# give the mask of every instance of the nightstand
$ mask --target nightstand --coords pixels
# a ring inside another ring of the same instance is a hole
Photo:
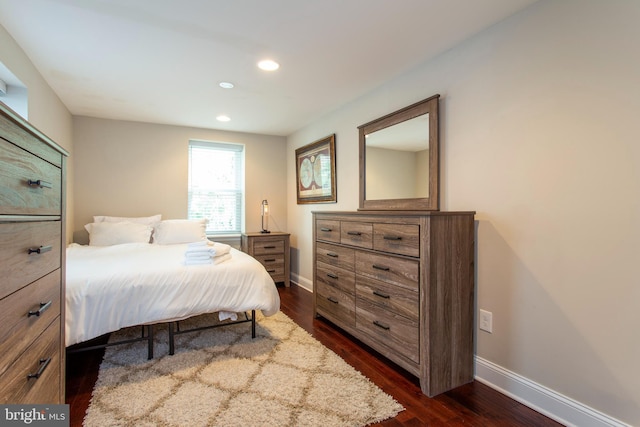
[[[265,268],[276,283],[283,282],[287,287],[290,286],[290,250],[289,233],[271,231],[270,233],[251,232],[242,234],[241,239],[241,250],[257,259]]]

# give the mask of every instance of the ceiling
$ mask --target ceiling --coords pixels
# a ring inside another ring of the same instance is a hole
[[[537,0],[102,0],[0,0],[0,23],[14,38],[73,115],[168,124],[286,136],[345,104],[352,101],[531,4]],[[276,72],[265,72],[255,67],[258,61],[268,57],[282,65]],[[218,85],[222,80],[235,84],[234,89],[222,89]],[[220,114],[227,114],[232,120],[223,124],[215,119]]]

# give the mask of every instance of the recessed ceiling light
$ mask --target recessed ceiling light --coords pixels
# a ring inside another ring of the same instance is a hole
[[[258,63],[258,67],[263,70],[268,71],[273,71],[278,69],[280,65],[276,62],[272,60],[268,59],[267,60],[263,60]]]
[[[231,120],[229,116],[225,115],[220,115],[216,117],[217,120],[221,122],[229,122]]]
[[[224,82],[220,82],[219,85],[220,87],[226,89],[230,89],[234,87],[234,84],[230,82],[222,81]]]

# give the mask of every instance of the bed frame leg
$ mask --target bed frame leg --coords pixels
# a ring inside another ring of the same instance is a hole
[[[147,326],[148,330],[148,360],[152,359],[154,356],[153,340],[154,338],[154,330],[153,325],[149,325]]]
[[[252,318],[251,325],[252,335],[252,339],[256,337],[256,314],[255,310],[252,310]]]
[[[177,322],[169,322],[168,328],[169,338],[169,353],[170,355],[174,355],[175,346],[174,345],[174,324]]]

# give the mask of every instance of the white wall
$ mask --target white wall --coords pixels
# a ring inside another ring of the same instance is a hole
[[[493,312],[493,334],[477,331],[477,356],[598,412],[632,425],[640,425],[640,289],[636,266],[640,265],[640,119],[640,57],[637,44],[640,39],[640,1],[543,0],[518,14],[288,137],[288,229],[298,231],[293,237],[293,279],[310,288],[312,273],[312,243],[311,210],[355,210],[358,206],[358,126],[436,93],[441,95],[441,210],[475,210],[477,227],[477,307]],[[294,149],[332,133],[336,133],[338,200],[337,204],[296,205]]]
[[[0,60],[28,89],[28,119],[31,124],[70,153],[67,163],[67,241],[70,241],[74,202],[72,185],[74,173],[73,163],[72,116],[64,105],[39,73],[21,48],[4,28],[0,25]]]
[[[245,144],[246,231],[259,231],[261,226],[260,207],[262,199],[268,199],[270,207],[269,229],[276,231],[284,231],[287,223],[286,196],[282,190],[286,184],[285,156],[286,145],[285,138],[280,137],[194,128],[83,117],[75,116],[73,123],[77,171],[75,184],[76,208],[76,220],[73,227],[74,241],[87,244],[88,238],[83,226],[91,221],[94,215],[132,216],[145,216],[161,213],[164,219],[187,218],[188,158],[188,143],[190,139],[238,143]]]

